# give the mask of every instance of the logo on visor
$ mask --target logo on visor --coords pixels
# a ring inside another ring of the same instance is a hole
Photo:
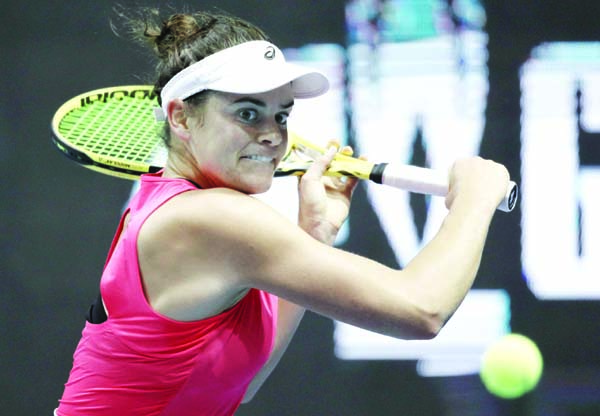
[[[268,46],[266,51],[264,55],[265,59],[271,60],[275,58],[275,48],[272,46]]]

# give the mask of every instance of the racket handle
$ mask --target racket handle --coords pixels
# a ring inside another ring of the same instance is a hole
[[[376,183],[383,184],[411,192],[439,196],[446,196],[448,192],[448,175],[442,171],[408,165],[380,163],[375,165],[369,177],[370,180]],[[513,210],[516,204],[518,197],[518,185],[511,181],[509,185],[505,196],[498,207],[498,209],[505,212],[509,212]]]

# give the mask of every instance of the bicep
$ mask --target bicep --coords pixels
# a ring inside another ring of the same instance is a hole
[[[423,316],[409,296],[410,281],[403,281],[403,273],[372,260],[322,243],[311,237],[298,227],[273,214],[258,220],[253,230],[246,230],[252,233],[252,255],[244,258],[249,264],[241,264],[242,269],[254,271],[245,276],[249,285],[269,292],[325,316],[375,331],[388,334],[407,335],[413,325],[413,319]],[[266,226],[271,223],[272,229]]]
[[[190,211],[178,210],[181,215],[197,216],[188,231],[193,235],[190,252],[196,247],[204,247],[199,253],[197,262],[205,269],[219,270],[218,274],[233,291],[251,287],[264,290],[322,315],[378,332],[398,336],[410,336],[424,326],[423,319],[428,319],[410,294],[415,286],[403,273],[361,256],[322,243],[310,236],[296,225],[262,202],[254,198],[225,192],[204,193],[202,204],[191,204]]]

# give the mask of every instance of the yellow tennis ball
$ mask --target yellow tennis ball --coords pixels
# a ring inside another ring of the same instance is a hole
[[[504,336],[490,346],[485,352],[482,359],[480,371],[480,376],[484,385],[489,392],[503,399],[515,399],[531,391],[537,386],[543,371],[543,357],[536,344],[524,335],[512,333]]]

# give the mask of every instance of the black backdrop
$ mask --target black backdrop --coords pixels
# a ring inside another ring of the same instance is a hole
[[[113,2],[84,2],[67,0],[60,2],[31,1],[3,4],[0,19],[0,82],[0,161],[2,165],[0,239],[0,415],[50,415],[66,381],[73,351],[82,328],[84,311],[97,292],[99,273],[122,206],[131,184],[83,170],[60,156],[49,142],[49,124],[53,111],[67,98],[93,88],[144,81],[151,70],[147,57],[126,40],[114,36],[109,27]],[[378,415],[389,414],[420,415],[515,414],[600,415],[600,400],[582,400],[574,392],[569,403],[552,402],[553,393],[561,382],[576,391],[600,397],[600,383],[596,374],[600,368],[599,302],[535,302],[520,277],[519,246],[519,212],[495,218],[482,265],[482,275],[495,275],[488,272],[501,267],[506,280],[480,280],[478,287],[502,287],[510,292],[513,308],[512,328],[536,338],[546,358],[546,372],[538,391],[515,402],[500,402],[487,395],[475,377],[423,379],[416,375],[414,362],[342,362],[333,357],[332,322],[314,314],[308,314],[285,358],[254,401],[240,410],[241,415],[275,414],[280,415]],[[533,46],[543,41],[599,39],[600,2],[596,0],[565,1],[545,0],[501,1],[486,1],[490,84],[482,154],[504,162],[518,182],[519,176],[520,117],[518,69]],[[215,6],[252,21],[264,28],[281,47],[293,47],[312,42],[344,44],[344,2],[340,0],[313,2],[294,0],[226,0],[199,2],[193,6],[204,8]],[[363,219],[355,224],[346,248],[394,264],[383,235],[372,233],[367,247],[358,240],[365,223],[377,224],[362,189],[358,190],[354,209]],[[500,134],[506,137],[501,148],[491,138]],[[182,3],[172,0],[175,9]]]

